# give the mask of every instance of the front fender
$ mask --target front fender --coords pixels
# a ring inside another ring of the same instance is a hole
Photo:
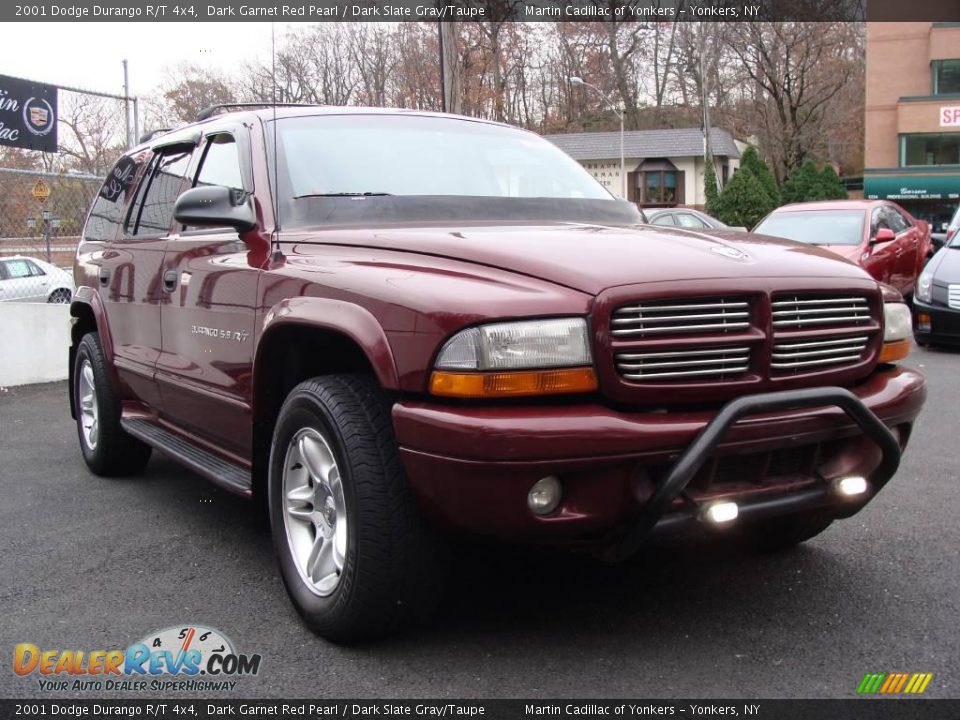
[[[260,337],[257,343],[257,355],[254,362],[254,376],[259,374],[261,362],[261,348],[266,346],[264,342],[271,333],[284,326],[294,325],[311,327],[336,332],[348,337],[358,345],[367,357],[382,387],[389,389],[399,389],[400,385],[395,359],[385,331],[372,313],[358,305],[340,300],[311,297],[294,297],[279,302],[265,314]]]

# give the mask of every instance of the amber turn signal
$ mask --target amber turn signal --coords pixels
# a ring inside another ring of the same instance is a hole
[[[879,358],[879,363],[890,363],[904,358],[909,355],[911,344],[911,340],[901,340],[884,343]]]
[[[597,380],[593,369],[588,367],[515,372],[485,372],[455,373],[443,371],[434,371],[431,377],[430,386],[431,393],[439,396],[465,398],[493,398],[592,392],[597,389]]]

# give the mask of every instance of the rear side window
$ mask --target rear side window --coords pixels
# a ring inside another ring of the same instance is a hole
[[[140,158],[122,157],[108,175],[94,202],[84,230],[84,238],[89,241],[102,242],[114,240],[121,225],[124,208],[132,192],[137,174],[142,164],[142,155]]]
[[[665,226],[674,226],[675,222],[673,216],[667,213],[655,216],[651,221],[651,224]]]
[[[184,180],[192,152],[182,149],[177,149],[161,153],[152,164],[152,169],[144,178],[136,201],[131,209],[126,228],[129,235],[142,238],[163,236],[168,233],[173,217],[173,209],[176,199],[182,191]]]
[[[17,259],[8,260],[4,263],[6,267],[9,279],[15,279],[40,276],[45,275],[44,271],[34,263],[26,259],[15,258]]]
[[[687,213],[683,213],[678,216],[679,225],[683,227],[697,229],[703,229],[708,227],[704,222],[692,214]]]

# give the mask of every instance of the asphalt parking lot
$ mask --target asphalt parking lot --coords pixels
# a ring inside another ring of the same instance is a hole
[[[527,552],[473,551],[459,563],[450,591],[434,624],[414,635],[364,647],[341,649],[305,631],[286,597],[273,560],[268,533],[259,528],[245,502],[224,493],[156,454],[142,477],[114,480],[92,477],[81,460],[63,383],[0,390],[0,656],[0,697],[67,697],[40,693],[36,679],[14,676],[10,661],[15,643],[30,642],[44,648],[121,649],[155,629],[194,622],[221,629],[242,652],[263,655],[260,674],[243,681],[237,697],[495,698],[852,697],[864,672],[934,672],[927,697],[960,697],[960,502],[957,485],[960,480],[960,353],[917,349],[908,361],[928,375],[929,399],[897,477],[866,510],[792,553],[772,557],[727,547],[658,546],[626,565],[608,568],[583,558]]]

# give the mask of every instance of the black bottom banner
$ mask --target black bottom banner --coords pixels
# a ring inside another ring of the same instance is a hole
[[[452,720],[459,718],[510,719],[553,717],[592,719],[621,718],[758,718],[765,720],[892,720],[960,720],[960,700],[892,699],[825,700],[557,700],[375,700],[184,700],[180,699],[118,700],[0,700],[0,718],[156,718],[162,720],[180,720],[196,718],[259,717],[305,720],[376,718],[426,718]]]

